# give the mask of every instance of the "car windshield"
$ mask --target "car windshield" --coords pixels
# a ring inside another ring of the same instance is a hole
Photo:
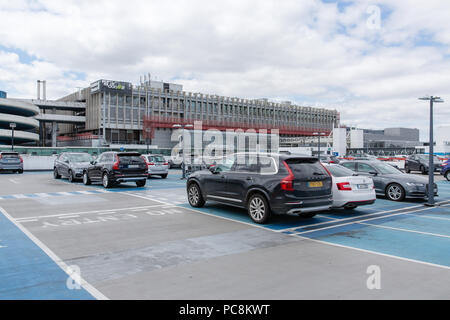
[[[403,173],[403,172],[399,170],[388,164],[380,163],[372,163],[374,164],[370,164],[374,167],[382,174],[396,174]]]
[[[419,159],[425,161],[429,161],[429,155],[422,155],[418,156]],[[438,162],[440,161],[438,157],[437,156],[433,156],[433,158],[434,162]]]
[[[68,154],[66,155],[67,159],[71,162],[89,162],[93,160],[93,158],[91,155],[87,154],[79,153],[81,154]]]
[[[326,166],[326,167],[330,172],[333,175],[331,176],[340,177],[351,176],[355,174],[355,172],[342,166],[338,165],[334,165],[330,166]]]

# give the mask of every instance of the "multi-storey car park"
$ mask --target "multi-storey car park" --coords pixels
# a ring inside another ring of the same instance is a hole
[[[81,134],[90,136],[97,135],[102,136],[107,144],[141,144],[145,143],[146,132],[148,127],[152,144],[162,148],[170,148],[176,143],[171,140],[171,134],[175,124],[192,123],[197,120],[202,122],[203,129],[215,128],[223,131],[227,129],[278,129],[281,137],[309,136],[318,131],[330,134],[333,128],[339,125],[339,114],[336,110],[332,110],[294,105],[289,102],[279,103],[271,102],[266,99],[245,99],[198,93],[185,92],[181,85],[156,81],[146,81],[137,86],[127,82],[104,80],[98,80],[87,87],[58,100],[85,103],[86,122],[84,128],[77,127],[78,135],[74,135],[75,131],[73,125],[68,125],[60,129],[60,133],[65,134],[58,138],[67,144],[71,137],[75,140]]]
[[[19,144],[26,143],[35,143],[39,141],[39,135],[35,132],[39,126],[39,121],[34,118],[35,116],[39,114],[39,108],[31,103],[24,101],[9,99],[7,99],[6,94],[2,94],[2,98],[0,98],[0,144],[10,144],[12,141],[12,129],[9,124],[15,123],[14,134],[14,142]]]

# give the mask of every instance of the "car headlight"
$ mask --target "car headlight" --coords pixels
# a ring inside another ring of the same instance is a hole
[[[415,183],[409,182],[405,184],[408,186],[423,187],[425,187],[425,184],[423,183]]]

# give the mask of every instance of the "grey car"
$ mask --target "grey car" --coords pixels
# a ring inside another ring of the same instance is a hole
[[[408,157],[405,163],[405,172],[408,173],[412,171],[419,171],[423,174],[427,174],[429,170],[429,155],[421,154],[415,154],[417,155],[412,155]],[[443,161],[439,160],[440,159],[435,156],[433,156],[433,162],[434,166],[433,171],[436,172],[440,172],[442,167]]]
[[[72,182],[78,179],[81,179],[83,175],[83,170],[88,167],[93,158],[90,154],[86,153],[78,153],[66,152],[60,154],[55,160],[53,173],[55,179],[59,179],[63,176],[68,178],[70,182]]]
[[[166,160],[163,155],[151,154],[149,155],[143,155],[148,165],[148,177],[155,176],[155,175],[159,176],[164,179],[167,178],[168,174],[169,164]]]
[[[390,200],[397,201],[401,201],[407,198],[419,198],[424,199],[427,197],[428,181],[425,177],[416,176],[404,173],[388,164],[376,161],[361,160],[359,161],[346,161],[339,164],[356,172],[357,174],[362,175],[371,176],[374,182],[376,194],[385,196]],[[434,190],[435,196],[437,196],[438,190],[437,185],[434,183]]]
[[[10,171],[14,172],[23,173],[23,160],[19,154],[19,153],[10,151],[12,152],[0,152],[0,171]]]

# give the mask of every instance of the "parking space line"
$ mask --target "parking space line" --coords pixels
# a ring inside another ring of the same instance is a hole
[[[68,275],[70,278],[72,274],[72,269],[50,249],[30,232],[21,224],[14,219],[4,208],[0,207],[0,210],[5,217],[12,223],[30,239],[36,245]],[[99,300],[108,300],[108,298],[98,290],[86,281],[84,279],[81,275],[78,275],[77,279],[82,288],[83,288],[95,298]]]
[[[383,225],[373,224],[362,222],[358,222],[355,224],[358,224],[376,227],[394,230],[405,232],[409,232],[414,233],[429,235],[439,237],[450,238],[450,236],[439,234],[432,233],[414,230],[400,228],[387,226]]]
[[[433,216],[427,215],[410,214],[408,212],[408,215],[422,218],[431,219],[441,220],[450,221],[450,218],[445,218]]]

